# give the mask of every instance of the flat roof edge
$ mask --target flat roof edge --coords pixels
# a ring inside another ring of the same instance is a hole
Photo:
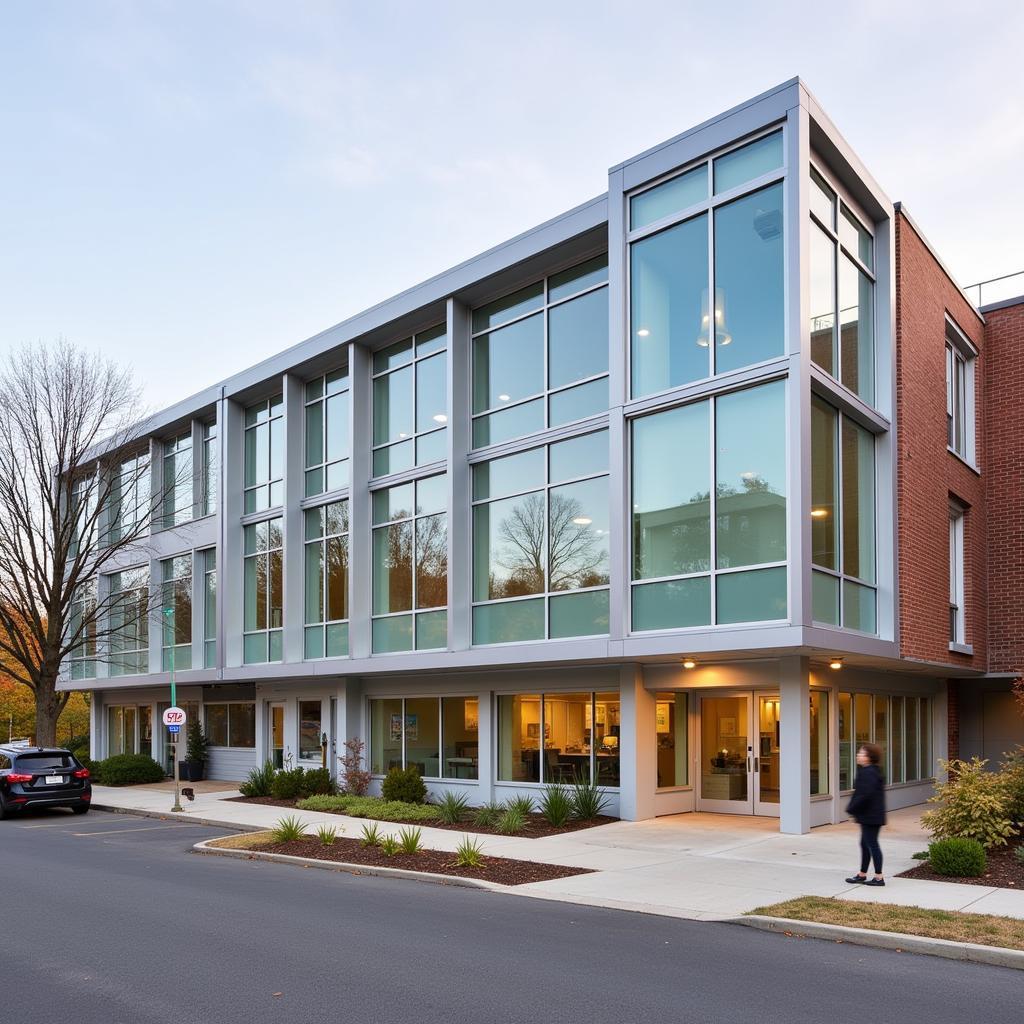
[[[1024,295],[1020,295],[1015,297],[994,302],[978,307],[979,311],[983,314],[989,312],[1011,307],[1020,304],[1024,304]]]

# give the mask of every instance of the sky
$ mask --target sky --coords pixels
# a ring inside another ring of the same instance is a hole
[[[606,190],[608,167],[799,74],[891,199],[902,201],[962,285],[1024,268],[1024,4],[867,1],[855,4],[519,1],[514,4],[301,0],[38,0],[0,7],[0,349],[62,337],[132,366],[149,410],[173,403]]]

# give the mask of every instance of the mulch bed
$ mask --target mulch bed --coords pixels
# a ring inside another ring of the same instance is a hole
[[[272,843],[250,848],[255,851],[310,858],[337,863],[353,863],[376,867],[400,868],[408,870],[483,880],[512,886],[593,872],[587,869],[486,856],[479,868],[463,867],[455,865],[455,855],[450,852],[423,850],[415,854],[398,853],[389,857],[376,847],[365,847],[359,840],[338,838],[329,847],[315,838],[279,843]]]
[[[930,868],[927,861],[902,873],[898,877],[976,885],[991,887],[1000,887],[1024,890],[1024,864],[1016,859],[1014,851],[1019,848],[1024,848],[1024,840],[1011,841],[1009,845],[992,851],[987,851],[987,868],[985,873],[978,877],[955,877],[938,874]]]
[[[590,820],[571,820],[563,827],[554,827],[537,812],[528,816],[523,830],[515,834],[516,838],[541,838],[549,836],[565,834],[615,822],[620,819],[614,817],[602,815]],[[436,821],[410,820],[391,821],[382,824],[411,824],[433,828],[487,835],[502,836],[495,828],[476,825],[469,819],[457,824],[451,825]],[[269,797],[235,797],[226,802],[240,802],[296,809],[297,800],[281,800]],[[317,813],[331,813],[344,814],[344,812],[323,811]]]

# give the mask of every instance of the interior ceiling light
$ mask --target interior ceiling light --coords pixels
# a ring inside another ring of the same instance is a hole
[[[812,518],[824,518],[828,516],[828,512],[827,509],[821,508],[812,509],[810,514]]]
[[[575,525],[582,526],[587,526],[592,524],[592,518],[582,515],[573,519],[572,521]]]
[[[829,667],[833,670],[840,670],[843,665],[843,659],[839,657],[833,657],[829,663]]]
[[[650,330],[646,328],[640,328],[637,332],[638,337],[647,338],[650,334]]]
[[[510,396],[507,394],[499,394],[498,399],[503,402],[510,401]]]
[[[688,670],[692,669],[696,667],[696,663],[692,658],[687,658],[682,662],[684,669]]]
[[[448,418],[446,414],[438,413],[432,417],[434,421],[440,424],[443,424],[447,423]]]

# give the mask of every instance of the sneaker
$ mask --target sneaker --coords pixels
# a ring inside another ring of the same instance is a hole
[[[878,878],[873,878],[864,880],[864,884],[868,886],[881,887],[885,886],[885,883],[884,879]]]
[[[846,879],[847,884],[864,884],[868,881],[866,876],[855,875]]]

